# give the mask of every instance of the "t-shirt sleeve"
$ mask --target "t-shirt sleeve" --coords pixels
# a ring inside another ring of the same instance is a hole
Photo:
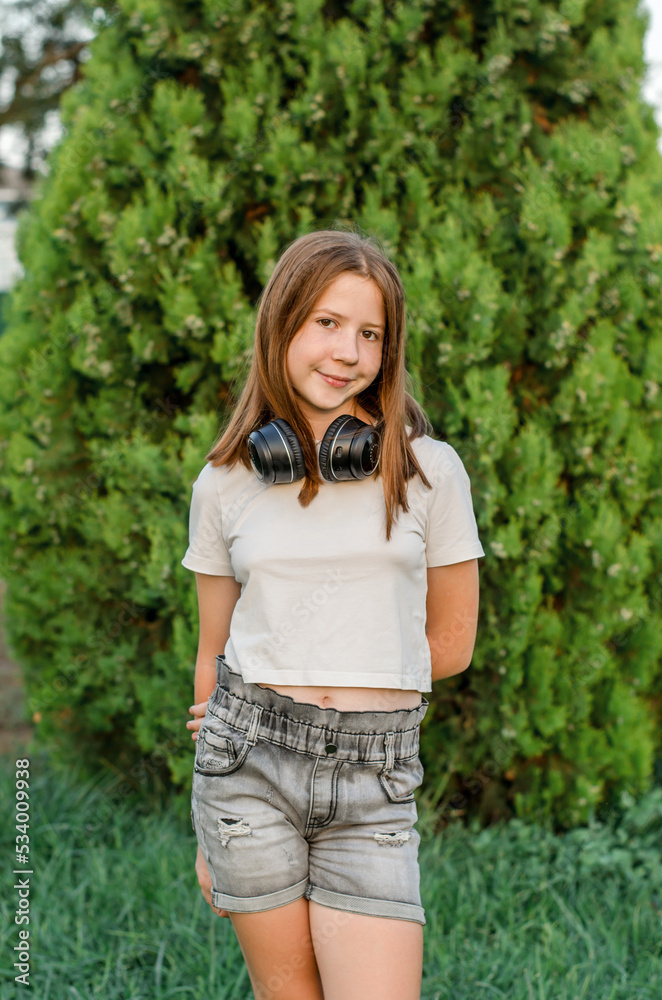
[[[426,562],[428,567],[448,565],[485,556],[479,537],[472,503],[470,479],[459,456],[453,447],[446,442],[441,442],[443,449],[429,477],[433,488],[428,492],[428,511],[426,541]]]
[[[217,485],[218,469],[207,463],[193,484],[189,518],[189,545],[181,564],[187,569],[205,574],[223,576],[234,576],[230,555],[222,533],[222,511]]]

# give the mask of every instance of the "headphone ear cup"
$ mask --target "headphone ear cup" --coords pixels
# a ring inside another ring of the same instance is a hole
[[[327,429],[320,444],[319,461],[320,472],[325,480],[331,482],[335,481],[332,475],[330,466],[331,458],[331,449],[337,431],[347,420],[347,415],[343,414],[332,422]]]
[[[305,472],[305,465],[299,441],[295,433],[288,423],[282,418],[275,418],[273,423],[278,425],[279,429],[282,431],[290,447],[295,469],[295,477],[294,481],[298,481],[304,478]]]

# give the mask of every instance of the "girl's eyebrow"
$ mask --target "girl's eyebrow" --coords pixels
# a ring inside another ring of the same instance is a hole
[[[346,320],[349,318],[328,308],[319,308],[314,310],[313,315],[316,315],[320,313],[324,313],[333,316],[338,319],[342,320]],[[383,330],[384,328],[383,324],[379,323],[373,323],[369,322],[365,325],[376,327]]]

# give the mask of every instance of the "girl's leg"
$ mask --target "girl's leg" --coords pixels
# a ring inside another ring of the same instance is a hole
[[[309,914],[309,902],[304,896],[292,902],[269,910],[252,913],[230,912],[230,917],[245,960],[256,1000],[325,1000],[310,933]]]
[[[415,921],[373,916],[337,910],[311,901],[309,913],[311,933],[323,987],[323,1000],[419,1000],[422,980],[423,950],[423,925]]]

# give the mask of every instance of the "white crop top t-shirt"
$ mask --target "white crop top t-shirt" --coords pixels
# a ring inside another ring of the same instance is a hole
[[[426,634],[427,569],[485,556],[478,534],[471,498],[470,481],[460,457],[451,445],[424,435],[410,443],[433,488],[428,491],[417,474],[407,482],[410,512],[398,508],[389,543],[385,538],[385,505],[381,478],[323,484],[306,510],[296,500],[302,484],[264,484],[239,461],[232,470],[207,463],[193,485],[189,522],[189,546],[180,564],[202,574],[234,576],[242,588],[233,612],[228,642],[223,652],[229,666],[246,681],[292,685],[377,687],[431,691],[431,656]]]

